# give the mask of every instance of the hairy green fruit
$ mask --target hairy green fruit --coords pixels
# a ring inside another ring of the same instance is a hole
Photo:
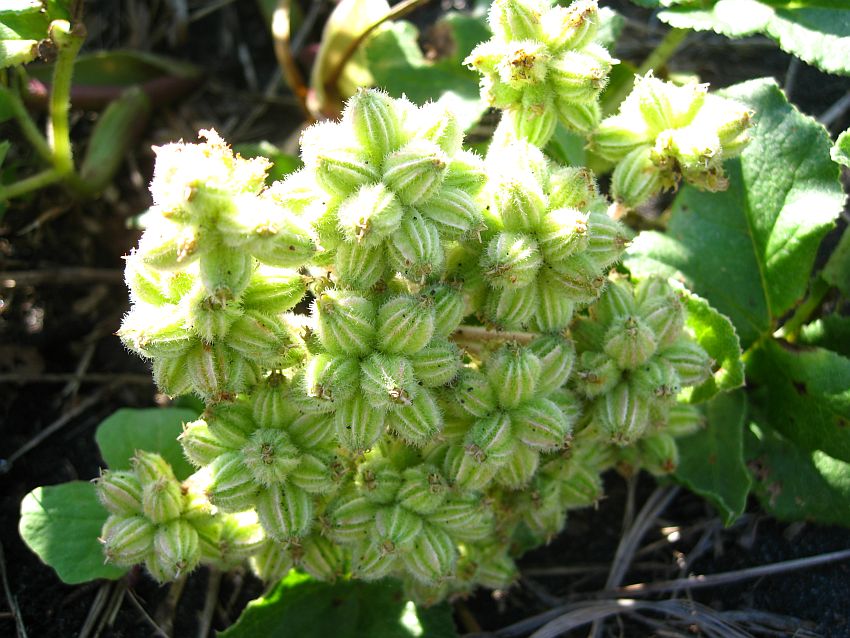
[[[129,471],[103,473],[95,491],[110,515],[101,533],[107,559],[120,565],[142,563],[158,581],[176,578],[200,563],[231,570],[248,557],[259,576],[276,580],[293,566],[320,580],[397,578],[417,601],[431,604],[481,585],[506,588],[516,577],[516,549],[547,541],[563,528],[569,509],[594,505],[602,496],[601,473],[612,467],[670,473],[678,460],[675,437],[692,432],[704,421],[700,411],[678,400],[700,396],[688,389],[707,381],[715,365],[689,329],[684,293],[658,277],[635,282],[612,271],[632,237],[620,220],[624,202],[635,205],[681,179],[711,189],[723,187],[722,161],[745,145],[748,114],[694,86],[674,88],[645,77],[619,113],[600,124],[598,97],[614,59],[595,42],[600,21],[595,0],[579,0],[564,8],[548,0],[495,0],[489,13],[494,38],[476,47],[467,62],[482,73],[482,95],[504,112],[484,160],[463,148],[463,126],[441,102],[419,107],[379,91],[359,90],[347,103],[340,121],[311,125],[301,136],[304,167],[266,189],[266,162],[240,159],[211,131],[201,143],[163,147],[155,172],[153,221],[126,265],[133,306],[119,333],[126,345],[150,361],[162,392],[195,393],[207,404],[199,419],[185,424],[179,441],[197,472],[181,484],[159,456],[139,451]],[[600,156],[619,162],[612,176],[612,206],[587,168],[557,166],[541,149],[558,125],[593,134],[591,146]]]

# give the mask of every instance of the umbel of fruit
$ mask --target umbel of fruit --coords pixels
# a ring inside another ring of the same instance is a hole
[[[464,62],[482,74],[481,95],[489,104],[504,111],[504,123],[516,135],[542,148],[552,136],[559,120],[568,128],[584,133],[590,132],[600,120],[599,95],[604,88],[612,65],[616,63],[605,48],[594,41],[599,25],[597,0],[577,0],[567,7],[553,6],[552,0],[494,0],[487,18],[493,37],[474,49]]]
[[[723,170],[723,161],[739,155],[749,142],[748,128],[751,122],[751,112],[744,106],[732,100],[709,94],[705,84],[674,85],[649,75],[637,78],[636,86],[621,106],[617,114],[605,119],[593,133],[589,147],[600,156],[617,164],[612,177],[612,196],[628,206],[635,207],[662,190],[674,188],[681,179],[703,190],[716,191],[726,189],[728,183]]]
[[[403,99],[392,99],[383,92],[361,90],[347,102],[341,122],[322,122],[307,129],[301,137],[304,168],[269,190],[269,198],[296,212],[309,224],[322,250],[316,263],[331,266],[335,284],[353,290],[366,290],[398,273],[410,281],[419,283],[439,277],[445,265],[445,242],[459,239],[480,229],[482,212],[475,199],[485,180],[479,157],[462,149],[463,132],[452,114],[434,103],[420,108]]]
[[[568,327],[574,311],[594,301],[603,290],[607,272],[620,257],[627,243],[628,230],[607,214],[607,201],[598,193],[594,179],[588,170],[556,166],[547,159],[540,149],[523,140],[516,140],[503,145],[492,147],[487,157],[488,183],[484,193],[487,204],[482,242],[477,245],[467,243],[463,249],[470,254],[466,266],[451,268],[460,279],[469,269],[468,261],[476,259],[481,278],[477,282],[482,290],[470,292],[481,298],[481,314],[485,322],[504,329],[530,327],[543,332],[558,332]]]
[[[154,182],[154,220],[126,265],[133,306],[121,329],[125,344],[152,361],[157,384],[168,394],[196,393],[207,405],[199,419],[185,425],[180,444],[197,471],[182,484],[156,455],[137,454],[132,471],[105,472],[97,487],[110,516],[102,534],[107,559],[120,565],[143,562],[158,581],[174,578],[204,562],[227,568],[247,558],[260,577],[274,580],[294,566],[319,579],[398,577],[414,599],[431,603],[478,586],[507,587],[517,575],[514,559],[522,550],[547,541],[563,527],[568,510],[593,505],[602,495],[601,472],[619,463],[667,473],[676,465],[675,437],[699,423],[694,409],[676,402],[681,389],[703,382],[713,363],[686,329],[684,304],[665,281],[607,280],[626,243],[626,229],[607,215],[608,206],[588,171],[557,166],[524,138],[506,136],[482,159],[462,149],[463,136],[452,116],[434,105],[419,107],[377,91],[361,91],[348,102],[341,122],[316,124],[302,136],[304,168],[266,189],[264,163],[238,157],[211,131],[201,144],[173,144],[159,150]],[[528,328],[538,334],[489,332],[487,342],[460,349],[461,336],[482,326],[458,328],[471,315],[498,329]],[[501,1],[490,16],[502,15],[519,30],[522,21]]]
[[[308,262],[316,247],[307,227],[299,218],[275,202],[263,185],[268,161],[237,157],[214,131],[202,131],[206,141],[200,144],[170,144],[157,149],[157,162],[151,188],[154,204],[138,248],[127,259],[126,276],[133,306],[118,332],[126,346],[152,362],[155,380],[162,390],[174,396],[192,392],[210,401],[242,391],[256,385],[265,370],[290,367],[302,354],[280,314],[298,304],[306,290],[304,277],[294,269]]]

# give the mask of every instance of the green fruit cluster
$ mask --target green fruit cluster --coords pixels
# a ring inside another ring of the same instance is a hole
[[[315,263],[333,267],[334,282],[341,287],[366,291],[383,279],[391,279],[398,273],[410,281],[420,282],[439,277],[445,265],[445,242],[460,239],[477,231],[481,224],[481,211],[475,200],[484,183],[483,167],[477,155],[462,149],[463,132],[452,114],[434,103],[419,108],[405,100],[394,100],[382,92],[361,90],[348,101],[341,122],[322,122],[305,130],[301,139],[304,168],[269,190],[269,197],[295,213],[309,224],[321,249]]]
[[[594,177],[587,170],[553,165],[537,147],[523,140],[514,140],[502,146],[492,147],[487,157],[488,183],[484,196],[486,226],[479,246],[466,244],[462,249],[473,254],[466,257],[466,265],[451,269],[467,282],[467,289],[480,304],[479,314],[486,323],[504,329],[528,327],[540,332],[558,332],[568,327],[576,309],[594,301],[603,289],[608,269],[619,259],[629,240],[626,228],[607,214],[608,202],[598,194]],[[477,258],[479,278],[469,277],[468,257]]]
[[[598,97],[606,85],[611,67],[617,63],[604,47],[594,42],[599,26],[597,0],[578,0],[568,7],[554,6],[552,0],[494,0],[487,18],[493,37],[472,50],[465,63],[482,74],[481,89],[483,98],[491,105],[505,111],[504,124],[518,136],[538,146],[544,146],[552,136],[559,121],[572,130],[588,133],[598,124],[601,114]]]
[[[142,474],[110,472],[99,483],[103,502],[113,514],[103,533],[107,558],[121,564],[143,561],[158,580],[175,576],[203,561],[229,566],[247,556],[259,576],[274,580],[294,566],[320,579],[398,577],[416,600],[431,602],[478,586],[507,587],[516,576],[515,556],[548,540],[563,527],[568,510],[592,505],[602,496],[602,471],[626,465],[666,473],[676,465],[676,437],[699,426],[699,412],[680,401],[683,389],[703,383],[714,365],[686,328],[684,306],[676,291],[660,279],[633,283],[610,275],[629,238],[588,170],[556,165],[534,144],[546,137],[519,121],[533,113],[597,113],[598,76],[605,57],[591,41],[596,27],[596,2],[578,2],[564,10],[544,1],[499,0],[490,13],[495,39],[475,50],[476,61],[501,50],[485,82],[519,125],[502,131],[484,159],[465,149],[456,118],[434,104],[420,107],[377,91],[359,91],[347,104],[341,121],[315,124],[302,134],[303,169],[266,188],[264,162],[235,156],[213,131],[200,144],[172,144],[158,150],[151,224],[126,264],[133,306],[119,334],[129,347],[151,361],[158,386],[170,395],[193,393],[204,399],[207,409],[179,437],[186,455],[198,470],[182,491],[168,468],[154,463],[173,502],[149,509]],[[565,90],[569,72],[584,79],[582,101]],[[125,534],[116,532],[124,519],[138,526]],[[513,70],[519,50],[528,66]]]
[[[126,277],[133,305],[118,334],[129,348],[152,362],[155,380],[162,390],[174,396],[191,392],[211,401],[247,390],[260,380],[264,370],[293,365],[302,353],[280,314],[294,307],[306,293],[305,278],[292,268],[308,263],[316,248],[305,222],[275,202],[263,185],[269,162],[260,159],[246,160],[234,155],[215,132],[203,131],[206,142],[197,145],[171,144],[157,149],[157,163],[151,187],[154,205],[149,216],[151,221],[135,251],[127,258]]]
[[[635,445],[648,437],[665,440],[646,444],[666,446],[670,451],[670,470],[675,469],[675,436],[687,433],[688,427],[682,424],[681,414],[675,413],[674,428],[669,428],[671,413],[683,388],[698,386],[712,375],[713,362],[705,351],[685,330],[685,310],[680,294],[660,278],[648,278],[633,287],[628,281],[613,280],[598,302],[591,306],[587,315],[577,319],[572,329],[578,353],[577,369],[572,381],[573,388],[587,399],[593,427],[601,438],[619,446]]]
[[[250,514],[239,516],[214,516],[205,498],[190,482],[182,483],[177,480],[170,465],[157,454],[138,451],[133,458],[131,469],[106,471],[95,481],[97,497],[110,514],[104,525],[100,539],[107,563],[128,567],[141,562],[158,582],[170,581],[194,569],[201,561],[229,569],[244,561],[262,546],[263,536],[259,526]]]
[[[732,100],[709,94],[707,84],[689,84],[678,86],[658,79],[649,74],[638,78],[634,89],[621,106],[618,113],[602,121],[592,135],[589,148],[605,159],[617,163],[612,176],[612,196],[628,206],[635,207],[662,190],[674,188],[681,179],[701,189],[712,191],[725,190],[728,184],[723,168],[723,161],[740,154],[749,141],[748,131],[752,114],[746,107]]]

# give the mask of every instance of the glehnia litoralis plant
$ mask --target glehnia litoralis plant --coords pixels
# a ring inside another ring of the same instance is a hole
[[[651,77],[642,78],[618,115],[601,121],[597,99],[613,60],[594,41],[598,20],[595,2],[581,0],[564,9],[543,0],[496,0],[489,17],[494,38],[475,49],[467,62],[483,73],[482,94],[505,113],[485,159],[462,148],[462,133],[452,115],[433,104],[420,107],[377,91],[361,91],[349,101],[340,122],[315,124],[302,135],[303,169],[266,189],[264,161],[236,157],[213,131],[199,144],[172,144],[159,149],[152,189],[157,217],[126,264],[133,305],[120,333],[127,346],[151,361],[157,382],[169,394],[197,393],[208,405],[199,420],[186,425],[180,442],[197,471],[182,488],[160,459],[139,454],[132,472],[107,472],[99,481],[102,502],[113,513],[102,534],[107,559],[120,564],[143,562],[158,581],[172,578],[204,561],[230,565],[248,555],[257,574],[273,580],[295,566],[322,580],[400,578],[414,599],[431,602],[479,585],[507,587],[517,574],[513,559],[520,550],[545,542],[562,529],[568,509],[594,504],[602,494],[601,472],[621,462],[665,474],[677,466],[676,437],[699,426],[699,412],[676,397],[711,376],[713,362],[687,329],[683,293],[659,278],[635,282],[609,273],[628,243],[628,230],[609,215],[609,204],[588,170],[555,165],[541,151],[558,121],[587,134],[592,148],[616,163],[612,190],[621,210],[683,180],[708,189],[724,188],[721,161],[744,147],[749,114],[736,104],[706,95],[704,86],[675,87]]]

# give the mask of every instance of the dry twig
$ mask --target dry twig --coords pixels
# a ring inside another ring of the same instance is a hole
[[[18,638],[27,638],[27,634],[16,598],[12,593],[8,581],[6,569],[5,555],[3,549],[2,543],[0,543],[0,578],[2,582],[7,602],[11,613],[15,620],[16,632]]]

